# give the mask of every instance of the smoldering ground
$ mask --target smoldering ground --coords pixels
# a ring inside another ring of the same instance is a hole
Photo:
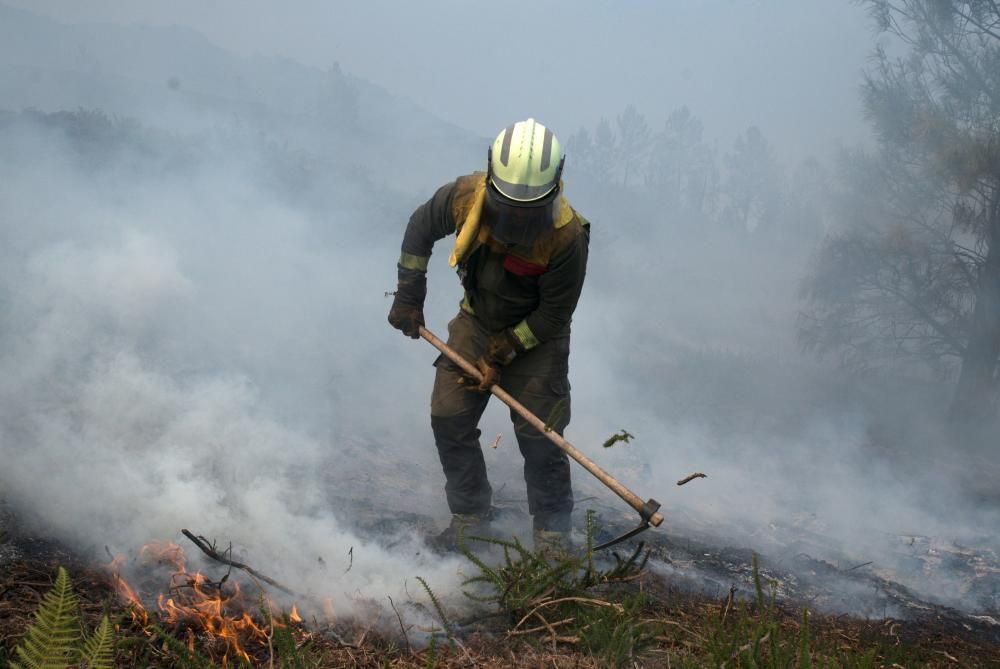
[[[178,539],[181,526],[228,543],[255,566],[294,587],[350,606],[351,599],[406,595],[406,580],[421,574],[440,592],[457,591],[459,562],[430,558],[410,530],[363,536],[342,500],[361,497],[388,521],[419,508],[442,525],[448,515],[426,415],[434,354],[424,343],[405,340],[384,323],[402,230],[409,212],[439,183],[482,165],[485,144],[458,130],[414,131],[425,151],[385,137],[398,131],[384,99],[359,95],[356,110],[273,106],[257,107],[250,86],[204,102],[198,81],[184,74],[173,89],[157,77],[150,103],[129,107],[139,119],[114,119],[116,96],[105,99],[108,115],[10,113],[4,117],[0,189],[3,254],[2,438],[4,495],[42,530],[101,556],[104,545],[125,552],[151,540]],[[771,244],[666,217],[588,182],[569,155],[566,194],[593,222],[589,279],[574,324],[574,403],[569,438],[638,493],[662,501],[670,533],[698,532],[777,556],[804,551],[847,567],[869,561],[933,599],[975,611],[996,610],[942,570],[903,568],[907,558],[927,556],[927,542],[904,543],[914,535],[996,551],[997,511],[969,497],[963,472],[990,473],[974,455],[936,448],[939,425],[913,419],[939,400],[932,383],[860,382],[800,355],[794,337],[798,278],[810,261],[812,237]],[[520,503],[520,462],[504,409],[492,407],[482,430],[506,438],[486,457],[499,495]],[[445,239],[432,260],[427,324],[441,334],[459,299],[458,283],[445,265]],[[906,425],[918,438],[907,457],[882,457],[880,432]],[[578,494],[614,508],[616,501],[575,469]],[[638,439],[606,450],[599,444],[623,427]],[[157,96],[184,93],[187,107],[173,116]],[[679,489],[674,482],[694,470],[710,475]],[[254,103],[233,118],[238,93]],[[383,125],[365,126],[369,114]]]

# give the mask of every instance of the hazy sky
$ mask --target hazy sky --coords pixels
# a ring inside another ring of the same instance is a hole
[[[759,125],[786,161],[816,152],[822,156],[840,140],[851,144],[866,135],[857,95],[861,73],[876,38],[863,8],[847,1],[717,0],[547,2],[470,0],[331,2],[327,0],[301,0],[291,5],[260,0],[132,0],[4,0],[12,4],[70,22],[87,21],[191,26],[222,47],[244,54],[280,55],[323,68],[338,60],[345,70],[378,83],[444,118],[483,135],[492,135],[513,119],[534,115],[564,136],[581,126],[593,126],[603,115],[612,118],[632,102],[658,127],[671,109],[686,103],[705,122],[706,136],[718,138],[724,150],[746,125]]]

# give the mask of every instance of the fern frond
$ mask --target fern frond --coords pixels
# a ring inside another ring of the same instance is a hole
[[[560,581],[568,574],[574,572],[579,565],[574,560],[566,560],[559,562],[555,562],[552,567],[548,569],[546,573],[538,574],[528,586],[525,590],[523,595],[524,599],[529,600],[541,594]]]
[[[488,566],[463,543],[459,547],[464,556],[477,567],[486,575],[493,579],[497,579],[497,576],[493,569]],[[475,537],[469,537],[472,539],[478,539]]]
[[[485,575],[479,575],[466,578],[462,583],[463,586],[479,583],[496,584],[495,579],[489,576]]]
[[[112,669],[114,662],[114,633],[108,617],[105,615],[96,629],[85,641],[80,660],[82,666],[88,669]]]
[[[22,645],[18,646],[15,651],[21,662],[13,662],[11,666],[15,669],[61,669],[69,665],[74,644],[79,639],[77,610],[78,602],[73,592],[68,574],[64,568],[60,567],[53,587],[43,598],[35,614],[36,621],[28,628]]]
[[[477,595],[463,589],[463,595],[470,599],[477,602],[485,603],[494,604],[498,603],[498,599],[496,596],[482,595]]]
[[[418,575],[416,578],[421,584],[427,593],[440,619],[446,633],[450,645],[454,647],[454,638],[450,623],[437,597],[433,592],[425,580]]]
[[[517,551],[520,561],[524,563],[534,562],[536,563],[545,564],[545,560],[535,552],[530,550],[521,543],[520,539],[515,537],[511,545],[512,548]]]

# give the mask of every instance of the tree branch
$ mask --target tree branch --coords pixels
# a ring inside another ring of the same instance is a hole
[[[190,540],[207,556],[216,561],[244,571],[256,578],[288,594],[295,596],[297,593],[246,565],[229,559],[218,553],[208,542],[204,537],[196,536],[187,529],[181,529],[182,533]]]

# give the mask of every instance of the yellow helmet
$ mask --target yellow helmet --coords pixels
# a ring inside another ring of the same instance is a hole
[[[547,203],[558,193],[564,160],[560,145],[552,131],[533,119],[529,118],[509,126],[499,133],[488,153],[487,184],[512,205],[532,207]]]

